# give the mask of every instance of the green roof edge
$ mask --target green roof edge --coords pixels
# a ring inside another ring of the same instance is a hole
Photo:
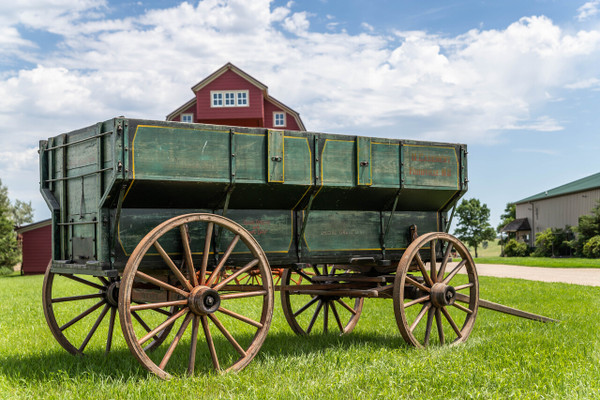
[[[548,190],[515,202],[513,204],[519,204],[536,200],[545,199],[578,192],[596,188],[600,188],[600,172],[563,185]]]

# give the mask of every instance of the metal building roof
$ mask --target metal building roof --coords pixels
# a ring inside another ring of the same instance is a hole
[[[593,189],[600,188],[600,172],[595,174],[594,174],[569,183],[557,187],[523,199],[515,202],[515,204],[523,203],[559,196]]]

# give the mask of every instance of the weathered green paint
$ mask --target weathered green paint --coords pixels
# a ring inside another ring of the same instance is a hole
[[[354,255],[383,258],[382,234],[389,221],[389,230],[385,238],[386,257],[397,260],[406,246],[408,227],[417,223],[420,233],[442,230],[442,215],[466,190],[466,147],[462,145],[304,132],[138,120],[118,118],[55,137],[40,143],[40,168],[42,193],[53,211],[53,259],[64,260],[60,268],[107,269],[122,268],[135,247],[147,232],[164,220],[185,213],[198,212],[221,213],[227,202],[227,216],[249,229],[267,253],[272,265],[285,265],[297,262],[326,262],[345,263]],[[165,248],[177,260],[181,252],[179,235],[174,231],[163,238]],[[191,227],[193,256],[200,257],[205,233],[202,228]],[[214,246],[223,252],[231,238],[224,233]],[[120,221],[115,220],[119,193],[123,193],[123,208]],[[239,245],[234,251],[234,260],[243,260]],[[305,218],[310,199],[311,215]],[[390,213],[395,203],[395,213],[390,220]],[[299,239],[303,225],[306,231]]]
[[[284,132],[277,130],[268,130],[268,148],[267,161],[268,165],[267,169],[268,177],[268,182],[279,183],[284,183],[285,178],[284,159],[285,151]]]
[[[372,157],[371,138],[358,136],[356,139],[357,155],[357,167],[358,185],[372,185]]]

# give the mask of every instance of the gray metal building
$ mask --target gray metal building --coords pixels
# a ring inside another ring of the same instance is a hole
[[[578,217],[591,213],[592,208],[596,206],[600,200],[600,172],[592,175],[543,192],[523,199],[516,202],[516,220],[527,220],[530,230],[529,232],[520,232],[522,238],[532,246],[535,242],[535,235],[549,228],[565,228],[565,226],[578,226]]]

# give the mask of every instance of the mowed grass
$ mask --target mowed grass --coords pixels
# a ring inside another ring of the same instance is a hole
[[[497,240],[487,242],[488,246],[484,249],[481,247],[478,248],[478,257],[475,259],[475,253],[473,248],[468,248],[476,264],[498,264],[555,268],[600,268],[600,259],[578,258],[563,258],[541,257],[500,257],[501,251],[501,247],[497,244]]]
[[[374,399],[378,398],[435,399],[501,398],[544,399],[570,398],[591,399],[600,398],[600,320],[597,316],[600,306],[600,288],[487,277],[480,277],[481,297],[493,301],[556,318],[562,322],[545,324],[481,309],[468,343],[457,346],[437,346],[426,349],[415,349],[406,345],[398,332],[391,300],[367,300],[361,319],[353,333],[343,337],[332,334],[305,338],[294,335],[287,325],[277,298],[273,323],[266,341],[257,357],[242,372],[226,374],[201,373],[192,378],[178,377],[165,382],[146,372],[130,353],[119,330],[110,353],[105,356],[102,342],[90,343],[85,357],[73,357],[58,345],[46,325],[41,308],[42,276],[0,278],[0,398],[99,399],[128,398],[153,399],[211,399],[215,398],[236,399],[272,398],[277,399]],[[87,317],[91,326],[95,318],[94,314]],[[207,352],[201,341],[199,350]]]

